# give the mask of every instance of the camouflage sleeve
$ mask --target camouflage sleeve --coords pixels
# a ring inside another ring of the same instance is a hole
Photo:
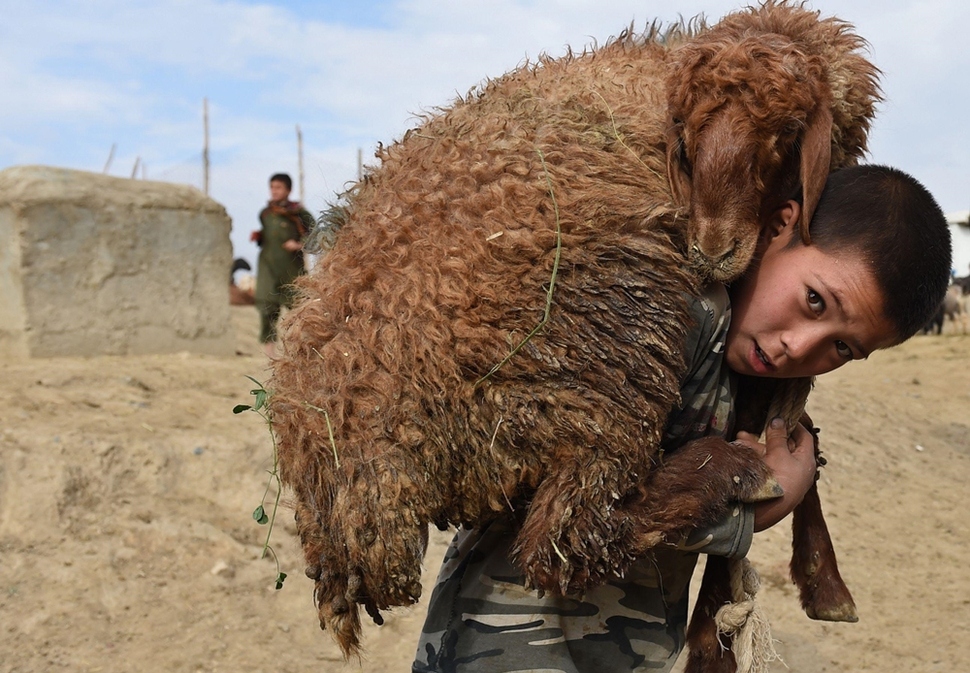
[[[690,354],[689,366],[680,387],[681,406],[670,413],[661,449],[668,454],[691,440],[707,436],[726,437],[733,420],[734,383],[731,373],[723,363],[725,345],[731,314],[727,292],[722,284],[709,285],[692,303],[691,310],[693,325],[689,332],[685,352]]]
[[[674,546],[683,551],[723,556],[736,559],[745,557],[751,546],[754,530],[754,505],[738,503],[732,509],[720,522],[710,527],[695,529]]]

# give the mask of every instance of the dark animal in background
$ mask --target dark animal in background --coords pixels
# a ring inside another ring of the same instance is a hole
[[[774,2],[730,16],[710,30],[701,23],[623,34],[602,47],[520,67],[437,112],[378,154],[381,163],[349,191],[337,213],[345,222],[313,272],[297,282],[304,296],[281,327],[283,355],[273,363],[271,411],[278,440],[280,477],[293,490],[297,523],[322,624],[348,654],[359,649],[359,604],[377,621],[381,610],[417,601],[428,523],[478,525],[518,507],[523,513],[514,553],[534,586],[550,591],[578,592],[619,572],[667,536],[716,520],[730,500],[762,497],[768,475],[760,459],[717,439],[700,440],[668,456],[659,470],[656,456],[667,415],[678,399],[689,296],[705,278],[734,278],[750,260],[759,212],[803,181],[809,210],[829,169],[860,158],[877,97],[876,70],[857,53],[863,42],[844,25],[793,5]],[[674,482],[703,463],[710,488],[706,494],[677,493]]]
[[[237,284],[235,277],[236,271],[251,271],[252,267],[244,258],[237,258],[233,260],[229,281],[230,299],[230,305],[254,305],[255,303],[253,283],[243,284]]]
[[[955,277],[953,280],[953,285],[959,287],[963,296],[970,295],[970,276],[966,276],[962,277]]]

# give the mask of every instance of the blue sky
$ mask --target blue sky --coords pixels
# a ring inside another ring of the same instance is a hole
[[[235,254],[254,260],[257,250],[246,240],[267,197],[267,176],[281,170],[297,176],[296,124],[304,134],[305,202],[312,211],[321,211],[356,174],[358,148],[368,164],[378,142],[391,142],[413,124],[415,114],[454,99],[488,77],[498,75],[543,52],[555,55],[607,39],[632,23],[639,30],[655,19],[666,22],[703,13],[711,21],[747,3],[722,0],[480,0],[432,0],[251,2],[240,0],[56,0],[31,2],[0,0],[0,169],[20,164],[43,164],[102,172],[113,144],[118,146],[108,173],[128,178],[137,159],[146,178],[202,185],[202,100],[208,98],[210,122],[210,195],[226,207],[232,219]],[[948,213],[970,209],[970,133],[965,119],[970,112],[970,53],[964,32],[970,23],[970,4],[962,0],[816,0],[807,6],[850,21],[871,46],[870,57],[883,72],[884,101],[870,137],[870,161],[900,166],[924,182]]]

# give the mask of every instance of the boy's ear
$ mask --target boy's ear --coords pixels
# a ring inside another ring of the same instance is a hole
[[[762,229],[762,235],[765,239],[766,244],[776,237],[786,232],[790,232],[797,228],[802,209],[799,203],[793,200],[787,200],[778,207],[772,214],[769,220]]]

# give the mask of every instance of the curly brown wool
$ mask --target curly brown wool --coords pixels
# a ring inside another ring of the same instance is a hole
[[[677,24],[662,33],[655,24],[643,36],[627,31],[601,47],[525,65],[475,89],[377,153],[379,161],[346,195],[341,213],[346,222],[313,272],[298,282],[303,298],[281,325],[282,356],[273,363],[271,410],[279,447],[280,478],[293,492],[299,532],[321,622],[348,655],[359,650],[359,608],[378,618],[381,610],[418,601],[428,523],[478,525],[513,509],[522,520],[514,551],[531,584],[546,591],[577,592],[619,573],[660,540],[717,520],[729,501],[763,496],[768,473],[759,459],[719,440],[701,440],[656,463],[666,416],[678,401],[689,300],[703,277],[732,278],[746,266],[757,213],[804,174],[859,157],[876,95],[872,66],[841,80],[833,74],[858,46],[852,35],[823,54],[758,23],[759,13],[792,15],[809,31],[823,22],[798,6],[773,3],[725,18],[717,27]],[[699,59],[720,65],[737,58],[743,82],[704,78]],[[554,283],[549,321],[507,363],[489,374],[543,319],[547,292]],[[819,107],[830,108],[825,142],[805,142]],[[709,478],[701,495],[676,486],[702,463]],[[725,39],[721,24],[752,22],[737,45]],[[749,139],[723,133],[735,115]],[[711,237],[735,241],[729,251],[707,249]],[[857,94],[871,104],[836,109]],[[774,86],[766,78],[772,67],[783,67]],[[715,56],[692,57],[700,48]]]

